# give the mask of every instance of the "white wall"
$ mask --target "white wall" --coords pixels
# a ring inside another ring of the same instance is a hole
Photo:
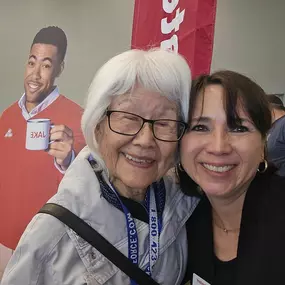
[[[214,50],[212,65],[212,70],[224,68],[231,69],[245,74],[253,78],[269,93],[285,93],[285,19],[284,15],[285,9],[285,0],[218,0],[215,35]]]
[[[24,0],[1,0],[0,7],[0,36],[1,42],[0,51],[0,113],[9,105],[20,97],[23,91],[23,78],[24,66],[33,37],[40,28],[49,25],[58,25],[66,31],[68,38],[68,50],[66,60],[66,68],[59,80],[60,91],[82,105],[89,84],[95,72],[102,63],[112,56],[129,48],[131,39],[131,35],[134,0]],[[285,93],[285,0],[218,0],[212,70],[227,68],[241,72],[255,79],[268,93]]]
[[[50,25],[58,25],[66,32],[68,39],[68,45],[65,69],[58,81],[61,93],[83,105],[85,95],[91,80],[97,69],[108,59],[114,55],[130,48],[133,12],[134,0],[21,0],[0,0],[0,7],[0,76],[0,113],[23,94],[23,80],[24,66],[27,59],[30,46],[35,35],[41,28]]]

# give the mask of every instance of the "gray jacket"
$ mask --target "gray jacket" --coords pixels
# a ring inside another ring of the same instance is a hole
[[[37,284],[52,285],[111,284],[115,285],[130,284],[130,279],[108,260],[66,226],[53,217],[45,214],[37,214],[26,229],[5,271],[1,285],[33,285]],[[128,252],[128,243],[125,218],[124,214],[105,200],[102,196],[99,183],[87,159],[90,153],[87,147],[80,153],[69,168],[60,185],[58,193],[48,202],[61,204],[83,219],[112,243],[118,249],[127,256]],[[187,197],[178,190],[178,185],[170,179],[165,179],[166,191],[166,202],[163,217],[163,226],[160,237],[160,244],[159,257],[153,269],[152,277],[161,284],[169,285],[180,284],[184,276],[187,260],[187,241],[185,223],[192,213],[198,202],[196,198]],[[139,267],[145,269],[148,263],[148,224],[135,219],[139,240]]]

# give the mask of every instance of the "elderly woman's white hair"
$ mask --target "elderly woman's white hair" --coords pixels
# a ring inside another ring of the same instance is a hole
[[[96,74],[90,86],[84,113],[82,119],[82,129],[87,144],[94,158],[97,162],[99,168],[104,169],[108,172],[98,150],[98,144],[96,140],[94,132],[96,127],[101,121],[104,116],[106,111],[110,104],[113,97],[128,93],[132,94],[132,90],[137,86],[159,93],[178,105],[179,119],[188,122],[189,99],[191,84],[191,73],[188,64],[184,58],[176,53],[160,49],[152,49],[147,51],[132,49],[116,56],[111,59],[100,68]]]

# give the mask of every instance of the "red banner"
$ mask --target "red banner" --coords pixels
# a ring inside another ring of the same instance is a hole
[[[187,60],[191,68],[193,77],[203,73],[209,73],[211,64],[213,47],[216,9],[216,0],[136,0],[135,4],[133,30],[132,37],[132,48],[140,48],[161,47],[165,49],[171,49],[183,55]]]

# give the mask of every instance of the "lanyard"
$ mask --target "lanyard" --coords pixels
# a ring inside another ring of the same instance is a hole
[[[161,229],[162,223],[161,219],[159,222],[154,190],[151,186],[147,194],[147,200],[149,216],[149,262],[146,268],[145,272],[151,276],[152,271],[153,267],[157,260],[159,255],[159,236]],[[128,257],[134,264],[138,265],[139,253],[139,243],[137,231],[134,219],[129,211],[122,202],[119,197],[119,196],[112,184],[112,189],[116,195],[116,196],[122,207],[126,218],[127,229],[128,235]],[[136,282],[133,280],[131,280],[131,285],[136,285]]]

